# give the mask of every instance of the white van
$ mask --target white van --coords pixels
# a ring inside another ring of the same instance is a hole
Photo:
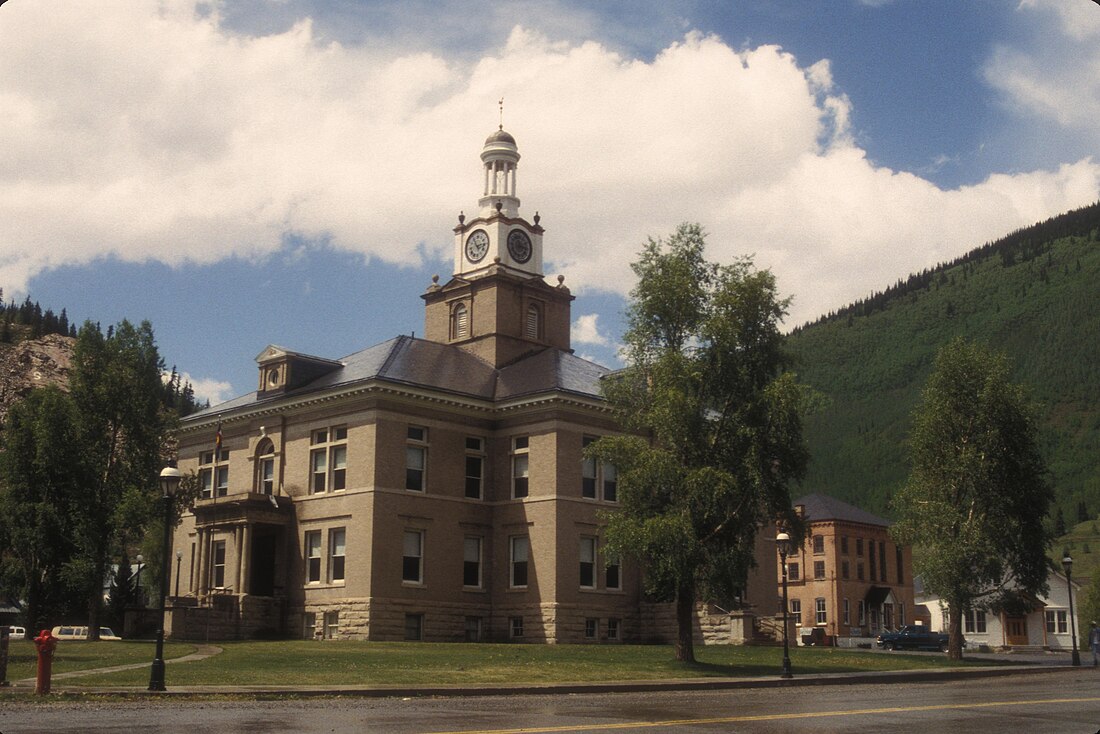
[[[8,626],[9,632],[9,636],[14,639],[20,638],[24,638],[26,634],[25,627],[19,626]]]
[[[65,625],[52,628],[52,635],[60,640],[87,640],[89,629],[87,626],[70,626]],[[112,641],[122,640],[109,627],[99,627],[100,640],[108,641]]]

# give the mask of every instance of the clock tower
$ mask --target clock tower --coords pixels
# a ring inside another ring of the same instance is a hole
[[[479,210],[476,217],[469,220],[462,214],[455,229],[455,275],[475,277],[486,272],[495,262],[511,270],[531,275],[542,275],[542,241],[543,229],[538,225],[539,217],[536,212],[533,224],[519,216],[520,200],[517,195],[517,167],[520,157],[515,139],[501,127],[486,139],[481,155],[483,166],[483,192],[478,201]]]
[[[460,213],[454,232],[454,277],[444,286],[436,278],[423,296],[426,302],[425,333],[428,340],[457,344],[498,367],[542,348],[551,347],[569,351],[570,304],[573,298],[560,277],[553,288],[543,280],[543,230],[537,212],[532,223],[520,216],[517,189],[517,167],[520,157],[514,137],[501,127],[487,138],[480,156],[483,164],[483,188],[477,216],[471,219]]]

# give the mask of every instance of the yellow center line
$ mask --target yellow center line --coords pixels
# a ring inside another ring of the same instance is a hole
[[[929,705],[780,714],[767,714],[709,718],[656,721],[644,721],[620,723],[535,727],[483,730],[459,730],[447,732],[435,732],[432,734],[549,734],[557,732],[599,731],[668,727],[675,726],[765,721],[776,721],[830,717],[968,709],[1049,704],[1062,704],[1100,701],[1100,697],[1082,697],[1076,698],[1041,699]]]

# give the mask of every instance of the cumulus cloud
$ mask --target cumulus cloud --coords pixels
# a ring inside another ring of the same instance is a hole
[[[229,382],[210,378],[195,378],[187,373],[182,373],[181,378],[184,383],[190,382],[192,386],[196,400],[201,403],[208,400],[212,406],[223,402],[234,395],[234,388]]]
[[[597,313],[580,315],[571,325],[571,341],[575,343],[604,346],[611,346],[611,340],[599,330]]]
[[[450,229],[460,208],[471,211],[480,192],[479,143],[496,125],[496,100],[505,96],[505,125],[520,145],[519,191],[526,217],[541,211],[550,273],[565,273],[569,287],[627,293],[633,283],[629,265],[647,236],[668,234],[683,220],[699,221],[709,230],[712,259],[756,252],[756,264],[776,271],[782,292],[796,295],[791,321],[797,323],[1025,224],[1094,200],[1100,187],[1100,166],[1086,158],[1054,170],[997,175],[965,189],[942,190],[914,173],[884,169],[868,160],[849,132],[850,101],[835,85],[826,59],[806,66],[775,45],[736,50],[718,38],[692,32],[648,61],[630,58],[594,41],[560,41],[528,28],[515,28],[501,47],[475,60],[321,41],[306,18],[286,31],[258,37],[230,31],[199,0],[105,0],[99,3],[13,3],[0,26],[5,63],[0,69],[0,284],[17,291],[34,272],[111,255],[127,261],[212,262],[228,256],[261,258],[282,249],[288,236],[404,265],[451,255]]]

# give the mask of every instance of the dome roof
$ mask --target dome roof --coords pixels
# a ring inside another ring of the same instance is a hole
[[[516,141],[512,135],[500,128],[488,137],[485,142],[486,146],[499,143],[505,143],[513,145],[516,145]]]

